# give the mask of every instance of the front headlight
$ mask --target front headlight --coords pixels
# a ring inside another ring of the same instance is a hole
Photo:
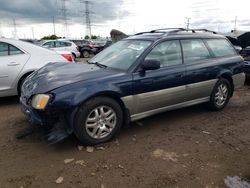
[[[33,95],[32,102],[32,107],[39,110],[44,110],[49,102],[50,98],[50,95],[42,94],[38,94],[34,96]]]

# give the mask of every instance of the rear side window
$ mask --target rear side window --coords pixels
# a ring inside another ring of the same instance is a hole
[[[67,46],[68,47],[72,45],[71,43],[67,42],[66,41],[65,46]]]
[[[66,47],[66,43],[65,42],[61,42],[57,41],[56,43],[56,47]]]
[[[23,54],[23,52],[17,48],[11,45],[9,45],[9,55],[14,55]]]
[[[215,57],[219,57],[230,56],[236,55],[235,49],[231,46],[227,40],[223,39],[210,39],[206,40],[206,41],[209,47],[212,51],[215,56]]]
[[[0,56],[8,56],[8,44],[0,42]]]
[[[9,44],[0,42],[0,56],[4,56],[15,55],[22,54],[25,52],[23,52],[17,48]]]
[[[194,62],[210,58],[211,57],[209,52],[204,43],[201,39],[190,39],[188,40],[183,40],[181,41],[182,45],[184,58],[184,62],[188,64],[190,63],[194,63]]]

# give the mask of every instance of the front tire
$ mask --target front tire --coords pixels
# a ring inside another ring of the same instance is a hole
[[[114,100],[110,98],[106,97],[97,97],[88,101],[81,106],[76,115],[75,120],[74,132],[76,136],[82,144],[87,145],[94,145],[106,142],[113,138],[115,134],[119,131],[122,126],[123,120],[123,115],[122,110],[119,104]]]
[[[222,78],[216,84],[214,88],[211,96],[210,99],[209,105],[211,110],[218,111],[224,109],[227,104],[228,104],[231,94],[232,90],[230,82],[226,79]]]

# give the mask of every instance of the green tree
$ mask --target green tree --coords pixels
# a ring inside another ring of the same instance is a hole
[[[48,35],[50,36],[45,36],[41,39],[44,40],[54,40],[62,38],[56,35]]]
[[[96,35],[92,35],[91,38],[92,39],[97,39],[97,36]]]
[[[85,39],[89,39],[91,38],[87,35],[86,34]]]

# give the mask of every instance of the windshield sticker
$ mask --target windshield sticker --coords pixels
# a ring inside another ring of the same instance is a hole
[[[141,46],[132,44],[128,46],[128,48],[139,51],[139,50],[143,49],[143,46]]]

